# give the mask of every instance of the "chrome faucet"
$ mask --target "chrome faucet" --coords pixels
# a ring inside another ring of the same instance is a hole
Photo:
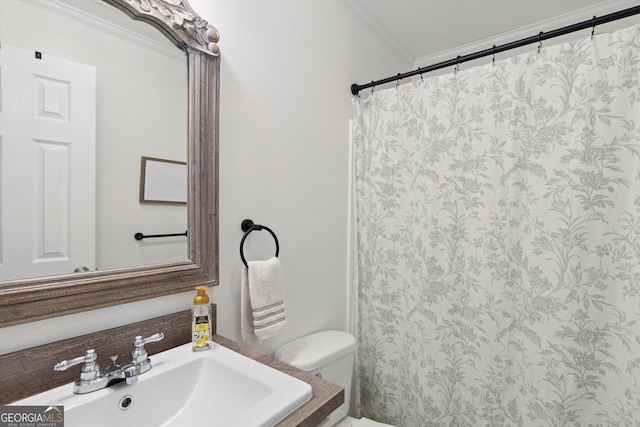
[[[94,349],[87,350],[84,356],[79,357],[57,363],[54,367],[54,371],[64,371],[70,367],[83,363],[79,379],[75,381],[73,392],[76,394],[86,394],[112,385],[124,381],[128,384],[135,384],[138,380],[138,376],[150,370],[151,368],[151,363],[144,345],[150,342],[156,342],[161,340],[165,337],[163,333],[158,333],[146,338],[142,338],[142,336],[136,336],[133,344],[134,348],[131,354],[131,362],[124,365],[115,364],[118,356],[111,356],[112,366],[104,370],[96,363],[97,355]]]

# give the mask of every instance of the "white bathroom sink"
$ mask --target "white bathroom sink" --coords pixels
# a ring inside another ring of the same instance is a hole
[[[253,427],[274,425],[311,398],[311,385],[217,344],[211,350],[193,353],[190,343],[150,356],[153,369],[139,376],[138,383],[128,385],[124,382],[84,395],[73,394],[73,384],[68,384],[13,403],[11,405],[31,405],[64,406],[65,427],[113,427],[206,426]],[[56,375],[52,368],[51,376]]]

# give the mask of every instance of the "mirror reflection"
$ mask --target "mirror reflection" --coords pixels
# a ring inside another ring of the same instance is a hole
[[[2,120],[0,149],[2,210],[0,214],[0,281],[72,273],[75,269],[92,271],[189,260],[187,236],[135,240],[135,233],[149,235],[183,233],[188,227],[187,203],[140,202],[142,157],[178,162],[187,162],[188,79],[185,55],[154,28],[132,20],[114,8],[97,0],[16,0],[0,2],[0,58],[2,86]]]

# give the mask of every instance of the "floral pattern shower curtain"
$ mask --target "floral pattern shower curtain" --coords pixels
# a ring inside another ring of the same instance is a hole
[[[638,426],[640,415],[640,26],[550,47],[483,66],[375,92],[366,99],[354,99],[354,135],[358,240],[358,384],[362,415],[404,427],[453,426]]]

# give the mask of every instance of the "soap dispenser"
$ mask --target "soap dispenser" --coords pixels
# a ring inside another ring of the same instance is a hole
[[[212,316],[211,307],[209,303],[209,297],[206,293],[208,286],[198,286],[194,288],[198,294],[194,297],[192,315],[192,348],[193,352],[207,350],[213,347],[211,338],[212,328]]]

